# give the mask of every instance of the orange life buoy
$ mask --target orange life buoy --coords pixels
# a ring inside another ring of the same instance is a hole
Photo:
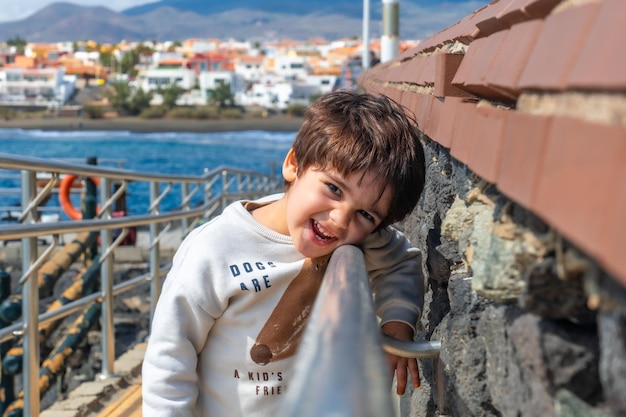
[[[78,177],[74,175],[65,175],[60,184],[59,189],[59,198],[61,206],[70,219],[77,220],[81,220],[83,216],[82,217],[82,212],[74,207],[70,199],[70,191],[72,187],[74,182]],[[89,177],[98,187],[100,182],[99,178],[93,177]],[[96,210],[99,211],[99,206]]]

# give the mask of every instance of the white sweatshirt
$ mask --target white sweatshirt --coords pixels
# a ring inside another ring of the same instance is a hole
[[[257,222],[240,201],[227,207],[219,217],[195,229],[183,242],[174,257],[173,266],[166,279],[156,309],[142,371],[143,415],[147,417],[223,417],[256,416],[278,417],[278,410],[291,380],[296,348],[324,273],[327,259],[305,259],[294,247],[290,237],[276,233]],[[396,229],[390,227],[369,236],[362,246],[381,325],[389,321],[401,321],[415,328],[423,306],[424,287],[419,249],[410,247],[408,240]]]

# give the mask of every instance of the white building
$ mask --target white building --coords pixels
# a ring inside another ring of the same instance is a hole
[[[0,71],[0,102],[24,105],[36,105],[57,106],[65,104],[75,91],[76,76],[65,76],[65,70],[62,66],[57,68],[6,68]]]
[[[196,84],[197,79],[194,71],[186,68],[178,68],[176,69],[148,69],[140,71],[137,78],[137,86],[147,92],[158,90],[160,88],[166,89],[172,86],[176,85],[185,90],[193,89]]]
[[[292,83],[282,82],[269,84],[257,82],[253,84],[250,88],[236,97],[236,101],[245,106],[260,106],[268,109],[285,110],[289,104],[293,89]]]
[[[310,104],[312,98],[331,92],[335,84],[337,77],[333,75],[307,75],[304,79],[292,81],[284,80],[280,77],[276,76],[265,76],[258,82],[253,83],[250,88],[236,98],[238,102],[246,106],[261,106],[269,109],[284,110],[292,104],[297,104],[306,105]]]
[[[313,93],[315,95],[321,95],[326,94],[332,92],[332,91],[337,79],[337,75],[309,75],[305,78],[304,83],[312,87]]]
[[[230,88],[231,92],[235,98],[235,104],[243,104],[237,102],[237,97],[246,90],[246,81],[243,76],[231,71],[205,71],[200,73],[199,77],[199,86],[203,96],[208,99],[210,96],[210,90],[215,89],[218,85],[227,83],[230,84]]]
[[[261,55],[255,56],[248,55],[237,58],[234,65],[234,71],[238,74],[242,75],[246,80],[251,81],[259,81],[264,76],[265,72],[264,63],[265,57]]]
[[[274,72],[285,79],[291,80],[302,79],[306,78],[311,71],[311,69],[306,58],[301,56],[296,56],[280,55],[275,58]]]
[[[86,64],[98,64],[100,59],[100,53],[96,51],[87,52],[83,51],[77,51],[73,53],[74,58],[79,60]]]
[[[152,54],[151,65],[154,68],[158,68],[161,63],[169,60],[172,61],[178,61],[182,62],[184,59],[183,55],[177,52],[165,51],[167,52],[155,52]]]

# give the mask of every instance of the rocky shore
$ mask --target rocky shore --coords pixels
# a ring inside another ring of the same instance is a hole
[[[303,118],[277,114],[263,118],[257,115],[245,115],[240,119],[198,120],[176,119],[143,119],[139,117],[120,117],[97,119],[91,119],[80,117],[23,117],[5,120],[0,120],[0,128],[19,129],[53,130],[58,131],[96,130],[109,131],[128,131],[138,133],[177,132],[219,132],[257,130],[279,132],[295,132],[300,128]]]

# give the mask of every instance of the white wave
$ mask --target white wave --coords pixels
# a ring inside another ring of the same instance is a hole
[[[209,144],[219,142],[267,142],[290,143],[294,140],[296,132],[244,131],[205,133],[183,132],[169,132],[139,133],[127,131],[92,131],[88,130],[80,131],[63,131],[28,129],[0,129],[0,139],[16,139],[53,140],[62,139],[66,140],[79,139],[85,141],[101,141],[125,139],[140,141],[156,141],[178,143],[188,143]]]

